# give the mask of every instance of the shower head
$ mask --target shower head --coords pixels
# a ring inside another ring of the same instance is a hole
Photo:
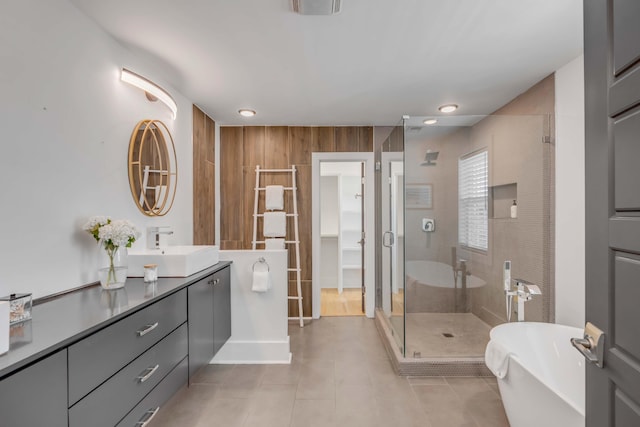
[[[435,160],[437,160],[439,153],[440,152],[436,151],[427,150],[424,161],[419,164],[422,166],[434,166],[436,165]]]

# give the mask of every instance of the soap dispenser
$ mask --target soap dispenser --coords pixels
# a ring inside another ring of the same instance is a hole
[[[513,218],[517,218],[517,205],[516,200],[513,200],[513,203],[510,208],[510,217]]]

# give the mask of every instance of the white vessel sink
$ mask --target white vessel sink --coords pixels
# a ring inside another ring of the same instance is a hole
[[[218,246],[192,245],[194,246],[172,246],[156,249],[130,249],[128,252],[128,277],[144,277],[144,265],[149,264],[157,264],[158,268],[158,277],[186,277],[216,264],[219,262],[219,250]]]

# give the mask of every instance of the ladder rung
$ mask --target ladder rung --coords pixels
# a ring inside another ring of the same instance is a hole
[[[288,271],[291,272],[297,271],[301,271],[301,269],[299,268],[289,268]]]
[[[296,217],[299,215],[297,214],[285,214],[286,217]],[[264,217],[264,214],[254,214],[254,216],[259,217]]]
[[[294,168],[290,169],[257,169],[258,172],[287,172],[292,173],[290,172],[294,172],[297,170]]]
[[[286,241],[283,243],[288,244],[296,244],[300,242],[298,241]],[[265,241],[252,241],[252,243],[259,244],[264,244],[267,242]]]
[[[302,300],[303,297],[301,296],[297,297],[299,296],[288,296],[288,299],[293,300],[298,300],[298,299]]]
[[[285,187],[282,189],[290,191],[293,190],[297,190],[297,188],[291,187]],[[266,191],[266,187],[257,187],[259,188],[254,188],[254,190]]]
[[[295,317],[289,317],[288,320],[297,320],[301,319],[301,318],[297,316]],[[310,317],[302,317],[303,320],[311,320],[314,318]]]

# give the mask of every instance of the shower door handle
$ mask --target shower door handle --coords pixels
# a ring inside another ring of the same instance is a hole
[[[382,245],[386,247],[390,248],[394,245],[395,241],[394,233],[391,231],[386,231],[383,233],[382,240]],[[389,237],[389,244],[386,244],[386,238],[387,234]]]

